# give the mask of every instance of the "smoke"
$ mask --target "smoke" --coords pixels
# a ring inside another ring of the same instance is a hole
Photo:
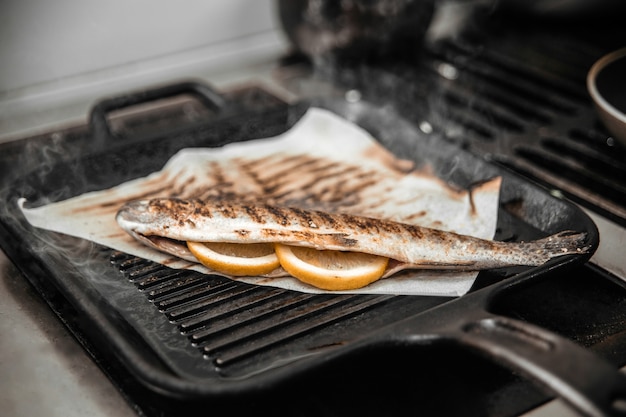
[[[75,144],[79,137],[72,133],[67,134],[55,132],[49,135],[20,140],[7,145],[8,150],[1,159],[2,171],[7,173],[0,180],[0,220],[2,224],[2,246],[8,254],[15,254],[17,266],[28,274],[37,274],[36,279],[52,280],[50,275],[54,275],[57,281],[80,285],[80,281],[97,284],[104,293],[112,294],[129,288],[129,283],[120,275],[114,274],[109,262],[107,249],[90,241],[34,227],[28,223],[19,206],[32,207],[41,206],[71,197],[78,190],[94,186],[90,179],[84,175],[84,168],[73,156],[79,152]]]

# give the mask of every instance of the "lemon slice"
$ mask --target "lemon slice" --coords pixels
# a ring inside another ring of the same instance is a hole
[[[311,248],[290,246],[276,243],[275,248],[276,254],[283,268],[293,276],[304,282],[324,290],[350,290],[363,287],[377,280],[384,274],[389,258],[364,253],[327,250],[318,250]]]
[[[246,244],[206,242],[187,242],[188,248],[200,263],[215,271],[234,276],[250,276],[266,274],[271,272],[280,266],[272,244],[260,243]]]

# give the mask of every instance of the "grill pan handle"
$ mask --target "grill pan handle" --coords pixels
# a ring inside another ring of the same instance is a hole
[[[210,109],[218,111],[225,107],[226,101],[221,95],[205,84],[192,81],[187,81],[156,88],[140,91],[102,100],[97,103],[92,109],[90,113],[90,124],[94,139],[99,143],[104,143],[108,140],[117,136],[111,129],[107,120],[107,114],[112,111],[135,105],[146,103],[156,100],[172,97],[183,94],[191,94],[197,98]]]
[[[612,365],[596,354],[561,336],[526,322],[482,312],[469,317],[462,318],[458,315],[436,308],[440,313],[433,316],[429,314],[410,318],[394,327],[391,332],[396,340],[402,340],[410,345],[431,344],[439,342],[455,343],[474,350],[494,361],[526,377],[540,387],[561,398],[581,415],[594,417],[607,416],[626,416],[626,375],[622,374]],[[421,329],[418,335],[411,329]]]
[[[559,396],[582,415],[591,416],[626,416],[626,376],[619,372],[614,366],[590,351],[563,337],[528,323],[508,318],[495,316],[470,323],[462,326],[459,341],[464,345],[474,348],[508,367],[525,375]]]

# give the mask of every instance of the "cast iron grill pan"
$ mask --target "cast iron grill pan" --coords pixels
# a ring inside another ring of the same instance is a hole
[[[454,300],[437,297],[310,295],[231,282],[217,277],[171,270],[81,240],[33,229],[20,218],[15,199],[24,196],[35,205],[44,201],[63,199],[95,189],[102,189],[156,171],[176,150],[184,147],[221,145],[229,141],[271,136],[288,128],[306,109],[308,104],[233,115],[210,93],[205,96],[218,109],[225,108],[223,118],[179,132],[128,139],[108,137],[109,128],[93,122],[96,146],[84,155],[49,166],[45,177],[35,170],[2,191],[8,208],[3,215],[3,247],[26,274],[45,274],[45,280],[59,290],[82,316],[98,346],[112,351],[126,368],[150,389],[173,397],[190,399],[259,391],[314,370],[328,361],[338,361],[377,347],[422,347],[440,343],[456,345],[477,351],[538,381],[585,413],[614,412],[613,400],[626,395],[624,382],[611,365],[569,341],[530,324],[486,312],[488,306],[498,295],[531,285],[557,270],[567,270],[585,259],[580,257],[560,257],[539,268],[513,268],[481,273],[471,294]],[[504,177],[497,235],[499,239],[526,240],[569,228],[588,232],[589,245],[596,246],[599,238],[594,225],[579,209],[500,167],[496,167],[456,147],[423,134],[410,123],[366,103],[327,102],[327,106],[360,122],[396,154],[415,159],[418,164],[431,163],[439,176],[459,186],[467,186],[499,174]],[[96,106],[91,119],[104,119],[102,112],[159,97],[155,92],[105,101]],[[206,87],[187,83],[166,89],[166,95],[192,90],[193,94],[204,94]],[[571,370],[569,363],[589,364],[586,369]]]

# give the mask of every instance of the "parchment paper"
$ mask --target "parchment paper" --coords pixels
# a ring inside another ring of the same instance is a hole
[[[68,200],[28,209],[23,199],[20,204],[26,219],[34,226],[82,238],[175,268],[189,268],[206,273],[210,272],[201,265],[176,259],[140,244],[123,231],[115,222],[115,214],[123,203],[130,200],[157,197],[200,197],[213,195],[244,196],[248,199],[252,196],[294,206],[384,218],[490,239],[495,234],[500,183],[500,178],[495,178],[470,191],[454,189],[427,172],[415,170],[412,162],[397,158],[384,148],[363,129],[326,110],[312,108],[287,132],[276,137],[226,145],[220,148],[184,149],[173,156],[162,170],[143,178],[128,182],[107,190],[88,193]],[[429,271],[406,271],[349,293],[458,296],[467,292],[475,279],[476,273]],[[290,277],[279,278],[245,277],[236,280],[312,293],[324,292]]]

